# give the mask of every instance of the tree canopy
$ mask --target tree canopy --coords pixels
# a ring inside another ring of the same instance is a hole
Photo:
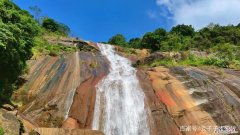
[[[126,38],[121,34],[116,34],[116,35],[109,39],[108,43],[111,44],[115,45],[124,46],[126,45]]]
[[[209,25],[197,31],[190,25],[186,25],[182,24],[174,27],[168,32],[161,28],[159,28],[152,32],[145,33],[142,37],[138,38],[133,38],[128,41],[124,47],[141,49],[144,48],[149,49],[154,52],[155,51],[164,51],[166,52],[173,51],[177,52],[182,51],[180,52],[186,51],[185,52],[190,50],[199,51],[211,52],[213,58],[207,59],[205,64],[209,65],[213,65],[221,67],[230,67],[232,64],[232,67],[240,67],[240,29],[239,24],[235,26],[234,25],[222,26],[216,24],[210,23]],[[110,42],[116,45],[121,45],[121,42]],[[111,41],[117,37],[113,37],[110,41]],[[121,37],[125,37],[122,34]],[[124,41],[126,40],[121,40]]]
[[[190,25],[186,25],[182,24],[183,25],[178,25],[172,28],[170,32],[173,33],[175,33],[179,35],[186,36],[192,36],[190,37],[194,36],[195,30],[194,32],[194,28]]]
[[[139,38],[134,38],[130,39],[126,44],[125,39],[126,38],[122,35],[116,35],[109,40],[109,43],[116,44],[116,45],[129,44],[124,46],[135,48],[143,48],[150,49],[153,51],[181,51],[193,49],[196,50],[207,50],[220,45],[227,43],[232,44],[236,46],[240,46],[240,29],[239,25],[235,26],[231,25],[225,26],[219,26],[221,25],[211,23],[207,26],[203,28],[198,31],[195,31],[193,27],[190,25],[183,25],[185,24],[175,26],[168,32],[164,29],[163,28],[159,28],[152,32],[148,32],[143,35],[143,37]]]
[[[13,83],[15,83],[19,75],[23,72],[26,67],[26,60],[30,59],[32,55],[31,49],[33,46],[34,37],[39,33],[40,28],[38,24],[28,12],[24,10],[22,10],[16,5],[9,0],[2,0],[0,3],[0,40],[0,95],[0,99],[4,99],[10,96],[13,88]]]
[[[70,28],[66,25],[65,24],[56,22],[55,20],[51,18],[46,17],[43,19],[42,26],[42,27],[46,29],[47,30],[51,31],[52,32],[58,32],[59,34],[68,35],[70,32]]]

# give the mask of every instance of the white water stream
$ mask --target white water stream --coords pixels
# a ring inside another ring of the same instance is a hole
[[[148,135],[150,134],[147,117],[147,111],[145,110],[145,106],[144,101],[145,97],[138,80],[136,76],[136,70],[131,66],[131,62],[126,58],[120,56],[114,51],[114,47],[110,45],[98,44],[102,54],[107,57],[110,63],[111,69],[110,67],[110,72],[96,87],[96,98],[94,114],[93,123],[92,128],[95,130],[99,130],[103,131],[107,135]]]

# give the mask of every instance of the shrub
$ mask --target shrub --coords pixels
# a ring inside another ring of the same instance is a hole
[[[4,129],[0,127],[0,135],[4,135]]]
[[[59,53],[58,52],[54,50],[50,50],[49,55],[55,57],[59,55]]]
[[[70,32],[70,28],[66,25],[65,24],[56,22],[55,20],[51,18],[46,17],[43,19],[42,26],[42,27],[49,31],[61,34],[62,35],[68,35]]]
[[[222,68],[226,68],[230,67],[230,62],[226,60],[217,58],[212,56],[207,58],[195,56],[196,55],[189,54],[185,59],[177,60],[173,58],[167,58],[159,60],[156,60],[147,64],[151,67],[161,66],[159,65],[171,67],[174,66],[203,66],[205,65],[210,66],[214,66]],[[240,64],[240,63],[239,63],[235,61],[235,64],[231,66],[238,67],[237,65]]]
[[[108,43],[113,45],[126,46],[126,38],[121,34],[116,34],[116,35],[109,39]]]
[[[212,65],[223,68],[228,68],[230,64],[227,60],[220,59],[215,57],[209,57],[211,58],[207,58],[204,62],[205,65]]]
[[[231,61],[232,60],[236,58],[238,48],[234,45],[227,43],[223,44],[219,44],[211,49],[213,50],[211,51],[216,52],[216,54],[219,58],[223,59],[227,59]]]
[[[0,41],[0,99],[8,100],[10,97],[14,88],[15,84],[18,78],[23,72],[26,67],[26,61],[32,57],[32,50],[31,50],[34,45],[34,38],[39,32],[40,28],[37,22],[33,18],[27,11],[21,9],[9,0],[1,0],[0,3]]]

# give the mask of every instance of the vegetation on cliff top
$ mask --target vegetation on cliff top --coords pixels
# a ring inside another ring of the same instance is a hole
[[[194,60],[190,57],[181,61],[176,61],[173,59],[156,60],[149,65],[160,65],[164,64],[169,65],[171,63],[174,65],[181,65],[182,62],[188,65],[215,65],[213,66],[228,68],[228,67],[240,69],[240,24],[236,26],[230,25],[226,26],[222,26],[215,24],[210,24],[206,27],[205,27],[198,31],[195,31],[191,25],[182,25],[178,25],[174,27],[168,32],[164,29],[161,28],[157,29],[153,32],[147,32],[143,37],[139,38],[133,38],[126,42],[125,37],[120,34],[112,37],[109,41],[109,43],[121,46],[127,48],[133,48],[142,49],[144,48],[149,49],[153,52],[161,51],[162,52],[186,52],[194,50],[195,51],[202,51],[206,52],[211,55],[207,58],[195,58]]]
[[[147,64],[151,67],[156,67],[162,65],[170,67],[175,66],[196,66],[194,67],[203,66],[214,66],[223,68],[227,68],[229,67],[229,63],[226,61],[222,59],[215,57],[200,57],[192,54],[188,54],[187,57],[179,60],[173,58],[169,58],[161,59],[162,60],[157,59]]]

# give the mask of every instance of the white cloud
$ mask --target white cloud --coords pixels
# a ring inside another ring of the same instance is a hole
[[[199,29],[203,27],[208,25],[210,22],[217,23],[223,25],[233,24],[235,25],[239,23],[240,23],[240,0],[157,0],[156,3],[160,6],[165,6],[173,16],[173,21],[175,21],[175,24],[187,24],[192,25],[197,29]]]
[[[156,11],[150,10],[146,12],[148,13],[147,14],[150,18],[154,19],[158,19],[158,13]]]

